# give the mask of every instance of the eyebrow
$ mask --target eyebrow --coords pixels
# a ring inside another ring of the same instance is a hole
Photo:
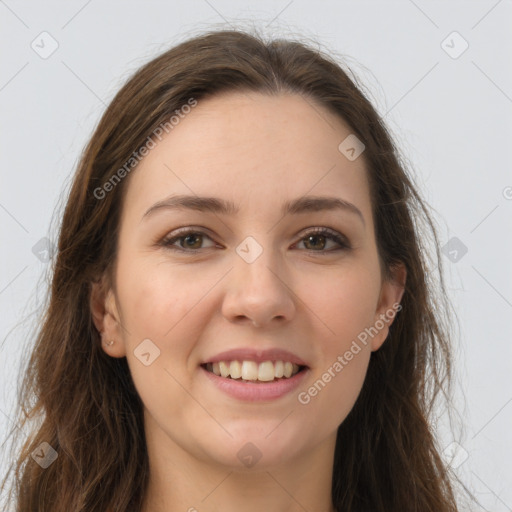
[[[142,220],[158,211],[167,210],[181,210],[185,209],[205,212],[209,212],[228,215],[233,215],[239,213],[239,207],[235,205],[232,201],[214,197],[206,197],[187,195],[174,195],[152,205],[143,215]],[[304,196],[297,199],[285,202],[281,209],[282,216],[289,214],[302,214],[321,211],[328,211],[339,210],[357,215],[365,226],[365,220],[363,214],[355,205],[343,199],[337,197],[317,196]]]

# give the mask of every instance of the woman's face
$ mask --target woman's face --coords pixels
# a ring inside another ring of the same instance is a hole
[[[202,100],[149,152],[130,176],[122,212],[114,290],[105,297],[103,315],[93,308],[97,327],[117,343],[103,349],[113,357],[125,357],[144,406],[146,438],[164,454],[185,455],[233,468],[270,467],[294,461],[321,448],[332,454],[337,429],[352,408],[362,387],[371,353],[379,348],[385,339],[403,288],[382,281],[376,245],[364,156],[354,157],[361,148],[350,138],[339,148],[351,132],[347,125],[320,106],[297,95],[268,96],[255,93],[233,93]],[[188,207],[171,206],[172,198],[187,196]],[[200,208],[205,197],[216,198],[211,209]],[[282,374],[298,367],[302,369],[292,378]],[[308,198],[329,198],[329,204],[316,203]],[[217,207],[226,202],[237,212]],[[314,230],[328,229],[329,233],[314,234]]]

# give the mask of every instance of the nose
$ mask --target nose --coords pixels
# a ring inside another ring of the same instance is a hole
[[[282,325],[291,320],[295,313],[295,308],[294,294],[286,278],[283,268],[271,254],[271,250],[263,250],[262,254],[254,261],[250,263],[235,254],[234,267],[229,274],[226,293],[223,301],[222,312],[225,318],[234,323],[249,323],[258,328],[271,326],[275,323]]]

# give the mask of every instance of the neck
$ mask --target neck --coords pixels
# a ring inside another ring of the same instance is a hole
[[[258,469],[254,468],[243,471],[238,468],[217,465],[213,462],[197,459],[177,445],[162,430],[156,430],[147,440],[150,474],[149,483],[142,512],[172,512],[176,511],[199,512],[212,512],[216,511],[229,512],[260,512],[264,510],[268,512],[335,512],[331,499],[332,473],[335,435],[307,453],[301,453],[300,457],[283,463]]]

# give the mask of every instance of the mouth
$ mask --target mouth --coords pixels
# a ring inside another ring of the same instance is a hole
[[[221,378],[239,382],[252,383],[267,383],[283,381],[290,379],[309,368],[305,365],[301,365],[285,360],[270,360],[259,362],[251,360],[220,360],[222,361],[208,362],[200,365],[201,367],[208,372]]]

